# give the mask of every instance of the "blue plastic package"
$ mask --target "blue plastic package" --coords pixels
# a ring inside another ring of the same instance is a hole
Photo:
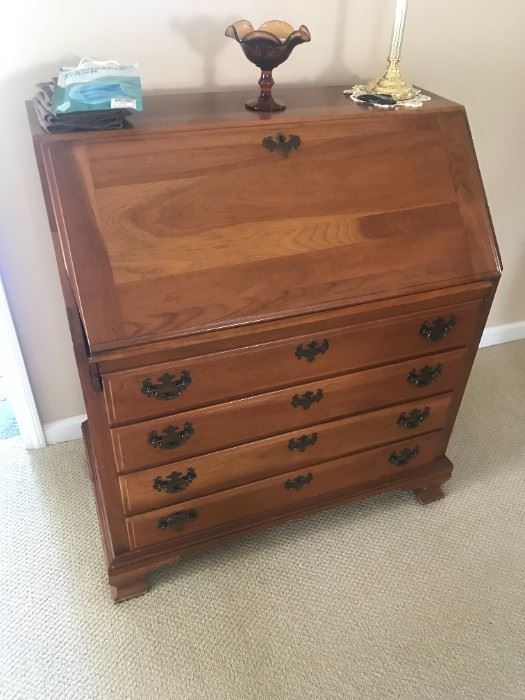
[[[55,114],[96,110],[117,109],[130,109],[142,112],[143,107],[140,77],[138,65],[122,65],[115,61],[96,61],[89,59],[82,59],[76,68],[60,68],[55,90],[53,95],[52,110]]]

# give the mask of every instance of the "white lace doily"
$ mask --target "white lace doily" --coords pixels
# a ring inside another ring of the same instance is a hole
[[[408,100],[399,101],[394,105],[385,105],[374,103],[365,103],[358,100],[359,96],[369,93],[365,85],[360,84],[343,91],[344,94],[355,102],[362,105],[365,104],[382,109],[393,109],[398,107],[417,108],[421,108],[425,102],[431,101],[431,96],[424,94],[421,90],[417,90],[417,94],[412,98]]]

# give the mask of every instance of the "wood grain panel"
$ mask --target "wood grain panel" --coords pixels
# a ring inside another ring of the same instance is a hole
[[[448,391],[453,387],[461,370],[465,350],[460,349],[425,357],[301,385],[235,401],[176,414],[163,418],[111,429],[118,471],[128,471],[170,462],[268,436],[298,429],[333,419],[411,400]],[[171,426],[181,430],[188,422],[194,431],[187,440],[174,449],[161,449],[153,447],[148,443],[150,432],[155,431],[160,434]],[[441,365],[442,371],[439,377],[427,387],[416,387],[408,381],[408,375],[414,369],[419,370],[427,365],[434,366]],[[292,402],[295,396],[301,397],[308,392],[317,393],[320,389],[324,395],[307,409],[293,406]]]
[[[110,422],[115,425],[173,413],[195,407],[250,395],[281,386],[286,386],[387,362],[469,344],[475,332],[481,302],[428,309],[400,318],[388,319],[337,329],[330,329],[315,335],[294,337],[283,341],[265,343],[230,351],[104,375],[104,392]],[[184,374],[189,373],[191,382],[181,394],[170,399],[159,399],[143,393],[144,382],[149,379],[152,384],[159,384],[162,376],[168,373],[176,381]],[[433,322],[441,317],[445,319],[455,318],[455,326],[444,338],[430,342],[419,333],[425,322]],[[295,355],[300,348],[305,349],[313,342],[321,349],[326,340],[329,347],[311,360]]]
[[[115,558],[129,550],[129,540],[123,515],[123,506],[114,466],[114,453],[111,442],[103,395],[94,389],[86,342],[71,281],[68,277],[66,251],[69,256],[71,252],[54,227],[52,235],[76,363],[78,367],[81,388],[89,419],[91,434],[89,441],[86,422],[82,427],[87,449],[90,474],[94,489],[99,523],[106,562],[109,567]],[[37,159],[41,173],[47,174],[42,186],[54,190],[63,181],[53,169],[47,149],[35,143]],[[64,216],[63,212],[57,212],[48,218],[54,223],[55,215]],[[81,212],[71,211],[68,215],[81,216]],[[46,198],[46,202],[52,202],[51,192]],[[97,464],[104,464],[104,469],[97,469]],[[73,211],[76,205],[72,202]]]
[[[299,503],[317,499],[326,494],[353,486],[357,488],[394,475],[416,472],[420,466],[429,463],[437,457],[436,438],[430,438],[418,441],[410,440],[314,466],[308,467],[218,493],[191,500],[177,506],[172,506],[127,518],[127,525],[133,547],[138,549],[157,543],[175,539],[183,541],[188,536],[199,533],[205,538],[213,537],[213,529],[225,523],[232,530],[238,528],[239,521],[268,511],[269,503],[274,512],[290,508]],[[388,460],[393,452],[412,447],[419,444],[420,452],[409,467],[394,467]],[[197,516],[188,522],[178,531],[170,528],[160,529],[159,522],[164,518],[193,510]],[[300,490],[286,489],[286,483],[311,474],[311,481]]]
[[[442,134],[442,140],[448,154],[449,168],[469,243],[474,269],[486,269],[492,265],[498,272],[502,272],[502,264],[496,239],[493,230],[493,226],[470,129],[464,110],[450,113],[449,116],[439,115],[439,122]],[[492,235],[480,236],[480,231],[489,231]]]
[[[58,218],[64,241],[82,253],[70,256],[71,270],[91,351],[95,352],[280,317],[284,318],[372,299],[473,280],[497,268],[487,251],[491,247],[489,222],[478,215],[484,203],[469,147],[458,136],[457,145],[444,144],[441,118],[447,115],[429,108],[407,121],[392,113],[368,121],[361,110],[349,119],[286,122],[287,131],[300,134],[303,144],[286,159],[263,148],[262,139],[277,129],[279,122],[257,123],[238,129],[177,129],[161,138],[133,133],[123,139],[52,145],[62,181],[55,194],[62,210],[71,209],[71,183],[77,183],[77,215]],[[110,300],[111,315],[99,302],[100,295]],[[488,241],[482,251],[477,241],[480,236]],[[458,124],[465,118],[458,109]]]
[[[226,171],[257,167],[265,168],[275,166],[278,156],[265,151],[262,146],[263,138],[276,135],[280,129],[276,115],[272,115],[268,123],[252,123],[249,127],[234,129],[191,129],[175,127],[169,137],[162,136],[162,148],[158,147],[160,138],[144,133],[138,138],[136,133],[128,132],[127,138],[90,143],[89,148],[93,179],[97,189],[152,183],[214,175],[223,176]],[[284,135],[297,134],[301,139],[301,149],[292,155],[298,156],[307,151],[309,155],[317,157],[329,144],[350,145],[358,158],[369,158],[377,148],[378,139],[400,140],[418,150],[430,143],[434,146],[440,142],[434,115],[421,112],[409,120],[392,120],[390,115],[380,115],[375,120],[357,119],[330,120],[322,123],[302,120],[288,121]]]
[[[164,181],[154,175],[141,186],[122,185],[98,190],[97,197],[101,228],[117,283],[160,277],[169,274],[206,269],[210,266],[225,268],[253,260],[265,260],[362,241],[359,218],[379,211],[395,217],[395,211],[437,203],[452,203],[454,195],[438,130],[429,128],[408,132],[396,147],[387,148],[393,134],[374,135],[354,140],[350,124],[338,139],[320,139],[318,128],[303,138],[302,148],[287,159],[268,153],[261,145],[264,132],[253,133],[249,144],[241,147],[239,143],[229,144],[231,133],[216,134],[213,149],[203,146],[179,150],[172,158],[183,171],[176,180]],[[195,172],[192,167],[199,150],[218,162],[219,171],[213,167]],[[127,173],[135,169],[146,179],[143,155],[127,157]],[[396,227],[386,216],[376,224],[376,235],[389,236]],[[444,224],[461,229],[461,221],[453,207]],[[156,142],[150,142],[150,149],[158,162],[168,157]],[[406,147],[403,179],[392,177]],[[405,214],[404,221],[413,229],[422,226],[416,211],[413,222]],[[373,167],[368,166],[373,183],[361,176],[365,163],[372,159]],[[232,149],[239,154],[238,163],[223,165]],[[436,218],[427,215],[426,220],[440,226],[439,213]],[[152,252],[151,260],[144,260],[145,249]],[[178,135],[177,141],[183,141],[185,135]],[[105,171],[114,166],[111,160]]]
[[[159,278],[167,274],[176,275],[183,283],[185,273],[234,266],[315,252],[318,256],[325,250],[366,243],[367,241],[398,238],[400,246],[404,243],[403,237],[410,231],[425,231],[425,235],[432,237],[447,232],[457,236],[462,236],[462,223],[457,203],[452,202],[415,209],[394,211],[362,216],[347,214],[336,215],[300,216],[267,221],[239,223],[226,227],[212,227],[198,232],[184,233],[172,228],[172,235],[159,233],[160,224],[149,222],[140,223],[131,204],[128,211],[125,205],[113,215],[107,224],[113,232],[107,243],[114,259],[113,268],[116,283],[124,284]],[[155,249],[155,258],[148,266],[144,267],[144,249]],[[165,196],[171,207],[180,203],[172,191],[166,191]],[[167,220],[174,222],[176,218],[168,210],[165,215]],[[124,195],[129,203],[129,193],[120,191],[116,194]],[[118,207],[118,197],[111,204]]]
[[[75,298],[75,302],[91,338],[103,335],[114,340],[123,336],[122,318],[111,267],[105,246],[100,234],[97,210],[94,201],[94,194],[85,147],[81,144],[64,145],[59,143],[44,152],[50,179],[49,185],[55,208],[59,242],[68,279]],[[103,290],[104,304],[100,303],[100,294]]]
[[[433,238],[432,245],[422,246],[420,230],[408,232],[402,237],[395,237],[324,250],[322,256],[316,251],[297,255],[191,273],[120,285],[119,292],[126,335],[138,341],[166,338],[179,332],[185,334],[192,328],[197,331],[284,317],[346,305],[357,298],[392,294],[393,290],[402,287],[406,292],[427,284],[443,284],[443,275],[453,275],[451,268],[468,278],[474,274],[465,238],[456,231],[444,229]],[[377,258],[386,261],[383,273],[377,277]],[[436,256],[444,260],[443,266],[435,266]],[[115,343],[106,343],[107,348]]]

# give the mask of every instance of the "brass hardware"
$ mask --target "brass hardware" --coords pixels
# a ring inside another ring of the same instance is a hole
[[[155,385],[150,378],[145,379],[142,384],[142,393],[149,397],[159,400],[170,400],[179,397],[190,385],[192,380],[189,371],[183,369],[179,378],[169,373],[165,373],[158,378]]]
[[[454,328],[456,324],[456,317],[453,315],[446,319],[441,316],[438,317],[431,322],[427,321],[423,322],[420,328],[419,333],[422,338],[431,342],[435,342],[441,340],[449,334]]]
[[[414,429],[421,426],[424,422],[430,415],[430,408],[426,406],[423,410],[419,409],[415,409],[408,413],[402,413],[399,417],[397,421],[398,425],[406,429]]]
[[[409,464],[419,453],[419,447],[417,446],[412,449],[408,448],[398,453],[394,452],[390,455],[389,459],[389,463],[395,466],[405,466]]]
[[[310,435],[303,435],[296,439],[291,439],[288,443],[288,449],[292,451],[297,450],[300,452],[304,452],[307,448],[307,447],[315,445],[317,443],[318,437],[317,433],[313,433]]]
[[[279,132],[276,137],[268,136],[263,139],[262,144],[268,151],[272,152],[277,151],[285,158],[287,158],[292,150],[298,150],[301,144],[301,140],[299,136],[295,135],[291,135],[287,137],[281,132]]]
[[[172,473],[165,479],[159,476],[154,479],[153,483],[153,487],[156,491],[171,493],[182,491],[189,487],[196,477],[196,473],[193,468],[189,468],[184,476],[181,472],[176,471]]]
[[[296,394],[293,398],[291,404],[294,408],[301,407],[305,410],[307,410],[315,403],[319,403],[323,397],[323,393],[322,389],[318,389],[317,392],[308,391],[301,396]]]
[[[159,435],[156,431],[151,431],[148,436],[147,442],[153,447],[165,450],[170,449],[174,449],[188,440],[194,432],[193,424],[186,422],[181,430],[180,428],[170,425]]]
[[[313,362],[319,354],[324,354],[328,351],[329,347],[329,341],[325,338],[321,344],[316,341],[312,341],[305,346],[301,344],[296,349],[295,355],[297,359],[306,358],[308,362]]]
[[[286,490],[295,490],[299,491],[305,486],[311,483],[313,479],[312,473],[307,473],[309,474],[299,476],[293,479],[290,479],[285,482],[284,486]]]
[[[196,520],[198,516],[197,510],[193,508],[188,510],[176,512],[171,515],[160,518],[158,522],[158,529],[165,530],[169,528],[178,532],[182,530],[187,523]]]
[[[407,378],[407,381],[419,388],[428,386],[434,382],[442,373],[442,365],[440,363],[434,367],[426,365],[420,370],[413,369],[409,374]]]

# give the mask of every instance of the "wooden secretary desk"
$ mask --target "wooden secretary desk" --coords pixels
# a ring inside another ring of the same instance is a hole
[[[111,587],[116,601],[144,593],[147,573],[193,549],[293,517],[387,490],[413,490],[423,504],[438,499],[453,469],[445,451],[500,274],[498,254],[464,108],[436,96],[420,110],[381,111],[353,104],[338,87],[288,89],[286,112],[266,116],[245,111],[241,93],[147,97],[143,114],[135,116],[133,130],[48,135],[30,118],[88,417],[85,435]]]

